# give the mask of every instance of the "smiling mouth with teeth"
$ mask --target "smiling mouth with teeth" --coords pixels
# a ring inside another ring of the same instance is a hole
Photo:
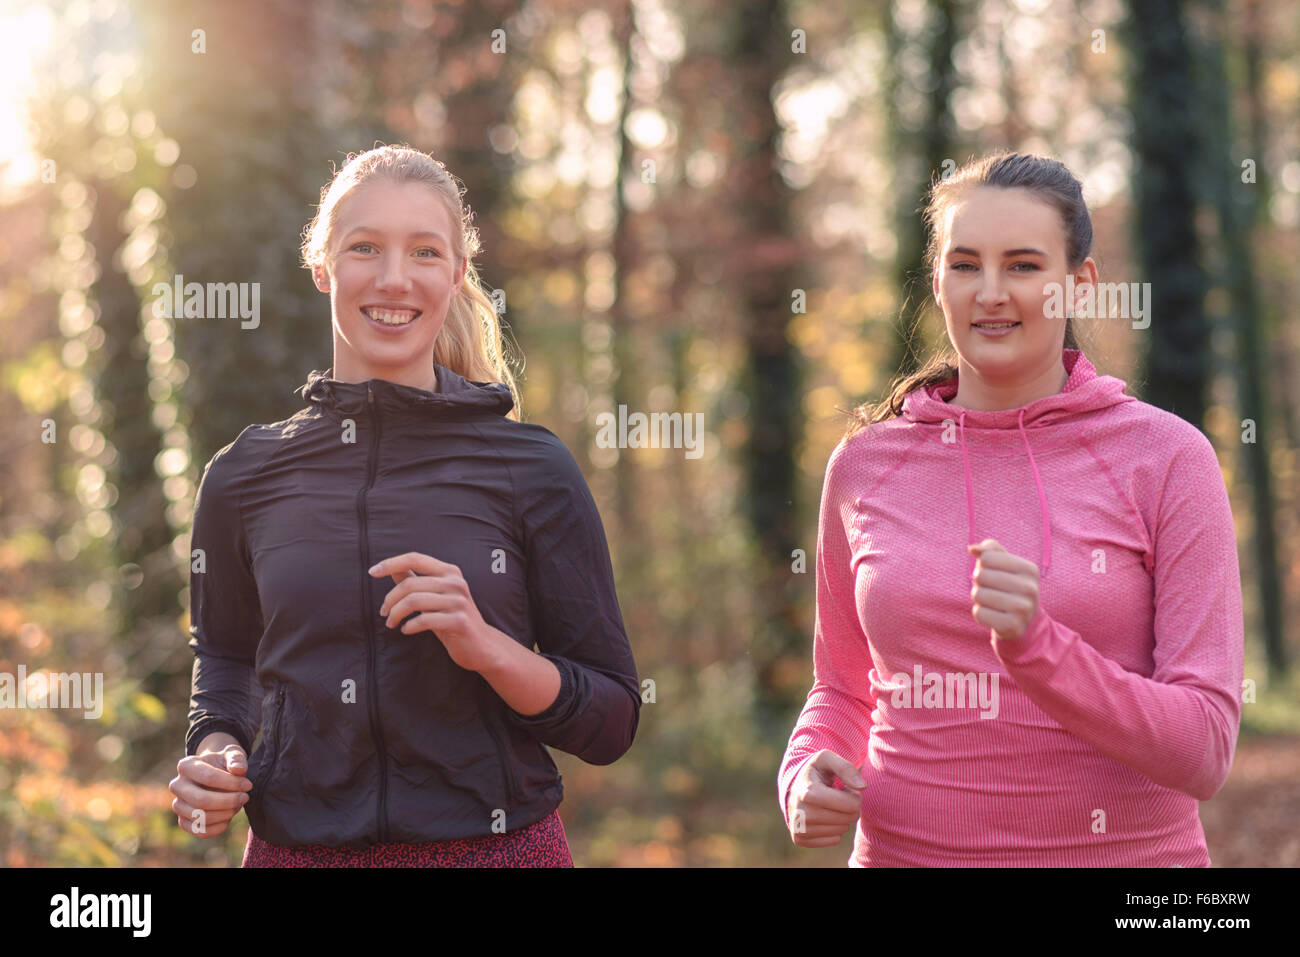
[[[400,326],[411,322],[421,314],[416,310],[394,310],[378,308],[370,308],[360,310],[370,319],[385,325]]]

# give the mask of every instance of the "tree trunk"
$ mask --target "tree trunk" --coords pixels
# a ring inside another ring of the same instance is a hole
[[[932,178],[943,175],[945,160],[960,165],[956,157],[950,97],[959,82],[952,56],[958,33],[955,4],[949,0],[932,0],[930,7],[930,26],[926,36],[919,38],[902,35],[891,5],[883,23],[890,64],[898,63],[905,48],[914,43],[926,43],[930,91],[924,96],[924,113],[918,125],[902,115],[899,98],[902,90],[916,82],[893,67],[887,71],[886,90],[889,118],[889,134],[895,165],[895,234],[898,242],[895,263],[896,284],[902,298],[890,366],[898,374],[909,374],[919,366],[918,350],[924,351],[924,341],[919,326],[931,293],[929,274],[925,272],[924,253],[930,235],[916,209],[923,204]]]
[[[1232,95],[1225,62],[1224,40],[1229,34],[1221,0],[1209,0],[1213,35],[1205,39],[1203,55],[1206,71],[1205,116],[1216,148],[1208,152],[1207,185],[1215,199],[1219,217],[1223,282],[1230,294],[1225,298],[1235,327],[1238,352],[1238,390],[1241,419],[1254,423],[1254,440],[1241,443],[1254,519],[1253,545],[1264,642],[1271,681],[1281,680],[1286,670],[1281,583],[1277,555],[1276,521],[1269,455],[1273,445],[1269,396],[1265,390],[1267,379],[1263,357],[1267,335],[1259,303],[1254,272],[1254,228],[1265,199],[1263,182],[1243,182],[1242,159],[1255,158],[1257,169],[1264,154],[1259,125],[1246,131],[1253,139],[1234,138],[1230,116]],[[1233,142],[1247,142],[1245,153],[1232,149]]]
[[[1137,5],[1131,4],[1125,30],[1130,47],[1130,101],[1133,120],[1134,188],[1136,246],[1143,275],[1151,283],[1150,326],[1144,334],[1148,343],[1138,380],[1146,383],[1144,399],[1203,428],[1211,353],[1210,333],[1203,305],[1207,285],[1195,223],[1198,203],[1194,157],[1203,155],[1198,110],[1190,91],[1197,85],[1185,29],[1184,0],[1152,0],[1141,5],[1139,22]]]
[[[757,609],[754,649],[761,710],[782,715],[805,694],[802,686],[791,681],[796,670],[782,666],[803,656],[807,639],[799,620],[796,592],[807,579],[793,573],[792,554],[796,546],[796,460],[803,418],[800,368],[797,353],[787,337],[794,289],[807,285],[798,261],[798,245],[791,239],[790,190],[779,175],[777,154],[778,122],[772,103],[773,90],[792,58],[791,33],[780,0],[757,0],[736,13],[728,34],[736,43],[729,58],[734,64],[741,91],[736,109],[739,157],[732,176],[733,200],[744,253],[737,258],[740,305],[746,320],[746,366],[741,380],[748,400],[750,430],[743,455],[749,520],[755,537],[756,575],[754,592]]]

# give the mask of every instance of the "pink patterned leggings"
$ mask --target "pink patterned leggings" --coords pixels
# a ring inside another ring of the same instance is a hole
[[[513,832],[476,838],[420,843],[379,843],[360,849],[319,845],[279,846],[262,841],[250,829],[242,863],[243,867],[574,867],[561,820],[557,809],[539,821]]]

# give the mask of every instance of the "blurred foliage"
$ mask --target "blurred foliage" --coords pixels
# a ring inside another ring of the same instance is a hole
[[[73,0],[45,6],[49,36],[30,89],[34,155],[58,171],[0,199],[0,435],[9,454],[0,476],[0,669],[104,672],[105,706],[98,721],[57,710],[0,710],[0,864],[11,866],[239,865],[248,826],[242,814],[219,838],[200,842],[178,828],[167,787],[184,748],[189,684],[186,557],[193,498],[204,462],[250,423],[282,420],[301,406],[291,390],[330,361],[329,305],[297,265],[298,236],[335,164],[379,139],[433,151],[463,179],[484,236],[481,275],[506,295],[506,321],[524,353],[524,411],[574,450],[602,510],[639,672],[657,684],[630,754],[610,767],[592,767],[556,751],[567,794],[561,812],[577,863],[592,866],[843,866],[852,843],[815,851],[792,846],[777,805],[776,773],[810,676],[814,575],[783,573],[790,546],[815,555],[817,507],[826,460],[845,427],[840,409],[880,396],[911,350],[923,356],[945,336],[917,275],[919,191],[944,159],[1008,146],[1056,155],[1084,176],[1103,278],[1134,276],[1131,110],[1119,37],[1097,54],[1093,30],[1118,32],[1125,12],[1117,1],[985,2],[806,0],[762,4],[759,24],[722,0],[439,2]],[[1281,8],[1251,5],[1221,40],[1238,87],[1243,28],[1261,31],[1260,214],[1252,235],[1275,429],[1269,438],[1285,621],[1300,621],[1297,400],[1300,348],[1294,317],[1300,182],[1292,109],[1300,83],[1297,25]],[[1262,648],[1252,491],[1242,456],[1230,336],[1212,336],[1205,428],[1219,451],[1238,522],[1247,604],[1247,676],[1257,679],[1257,702],[1245,705],[1237,771],[1209,806],[1221,821],[1254,820],[1256,842],[1230,859],[1278,864],[1297,852],[1241,800],[1286,793],[1300,733],[1297,678],[1269,678]],[[667,449],[623,454],[594,445],[593,417],[623,401],[642,409],[703,411],[710,435],[699,461]],[[188,280],[261,283],[262,326],[163,321],[151,313],[151,287],[180,273]],[[1142,391],[1141,363],[1150,342],[1121,322],[1101,320],[1079,331],[1093,363]],[[786,422],[775,459],[749,456],[762,408]],[[808,294],[805,313],[763,296],[755,280],[770,271]],[[776,383],[755,374],[756,331],[779,329]],[[1206,314],[1220,316],[1228,280],[1210,263]],[[1268,805],[1274,821],[1299,810],[1282,798]],[[1207,822],[1212,857],[1230,840]],[[506,30],[505,53],[489,49],[495,27]],[[782,61],[753,56],[765,41]],[[784,52],[797,29],[807,48]],[[58,439],[40,441],[48,418]]]

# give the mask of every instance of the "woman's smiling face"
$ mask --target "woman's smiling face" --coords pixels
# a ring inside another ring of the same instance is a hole
[[[318,289],[330,293],[334,335],[334,378],[357,383],[374,377],[434,391],[433,348],[449,309],[463,282],[466,264],[455,256],[454,241],[456,225],[446,206],[431,187],[419,183],[380,181],[359,186],[341,203],[335,225],[330,272],[321,267],[313,272]]]
[[[1067,273],[1065,231],[1059,211],[1022,188],[975,187],[959,197],[940,219],[936,268],[932,281],[934,294],[944,312],[948,335],[960,358],[959,391],[975,401],[966,407],[1013,407],[1059,389],[1066,318],[1048,318],[1045,308],[1056,284],[1063,295]],[[1095,267],[1090,258],[1074,272],[1078,283],[1095,283]],[[1006,332],[981,332],[979,326],[992,320],[1016,324]],[[966,406],[960,395],[952,401]]]

